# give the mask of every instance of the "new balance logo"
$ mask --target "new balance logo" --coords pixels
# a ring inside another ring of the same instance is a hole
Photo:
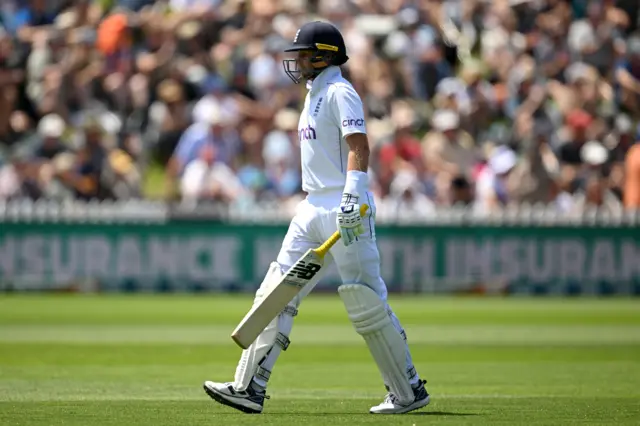
[[[299,279],[307,280],[311,280],[316,274],[320,270],[321,266],[314,263],[308,263],[300,262],[295,265],[287,275],[287,276],[292,278],[295,277]]]

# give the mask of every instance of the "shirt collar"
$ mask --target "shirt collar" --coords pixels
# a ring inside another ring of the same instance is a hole
[[[341,71],[339,67],[335,66],[330,66],[324,70],[313,80],[308,80],[306,86],[309,90],[313,93],[317,91],[327,83],[335,77],[341,75]]]

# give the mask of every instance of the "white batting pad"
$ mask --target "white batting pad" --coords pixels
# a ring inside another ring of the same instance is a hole
[[[405,342],[401,334],[396,330],[384,305],[377,294],[367,286],[359,284],[344,284],[339,287],[338,291],[342,299],[350,319],[355,329],[365,340],[382,376],[385,383],[396,396],[400,404],[411,404],[415,397],[406,372],[406,349]]]
[[[288,306],[284,313],[274,318],[264,330],[248,348],[244,350],[236,370],[235,377],[234,388],[240,391],[246,390],[254,376],[258,376],[266,383],[269,379],[270,371],[260,366],[272,349],[279,351],[287,349],[289,341],[288,336],[291,331],[293,323],[293,317],[297,312],[294,308]],[[256,294],[254,301],[254,305],[260,301],[270,286],[278,282],[282,275],[280,267],[276,262],[273,262]]]

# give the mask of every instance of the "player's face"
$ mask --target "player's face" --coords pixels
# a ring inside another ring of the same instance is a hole
[[[311,58],[315,55],[312,51],[307,50],[303,50],[298,52],[298,57],[296,58],[296,62],[299,70],[302,77],[306,79],[313,77],[313,66],[311,62]]]
[[[310,50],[302,50],[297,52],[295,57],[291,59],[285,59],[283,60],[285,71],[289,77],[297,83],[303,80],[313,79],[317,73],[313,72],[317,69],[321,69],[327,66],[327,63],[323,60],[316,59],[318,54],[317,52]]]

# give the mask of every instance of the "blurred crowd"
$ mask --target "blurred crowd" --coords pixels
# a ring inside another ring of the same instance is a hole
[[[292,83],[282,69],[283,50],[302,23],[314,19],[329,20],[343,31],[350,60],[342,70],[363,98],[371,147],[370,173],[379,211],[425,211],[460,203],[483,213],[520,203],[552,205],[559,212],[582,212],[591,205],[613,212],[640,206],[640,58],[638,0],[164,0],[1,0],[0,5],[0,198],[95,199],[160,198],[194,204],[205,202],[233,203],[251,208],[256,202],[275,201],[284,207],[294,205],[301,197],[297,124],[306,88]]]

